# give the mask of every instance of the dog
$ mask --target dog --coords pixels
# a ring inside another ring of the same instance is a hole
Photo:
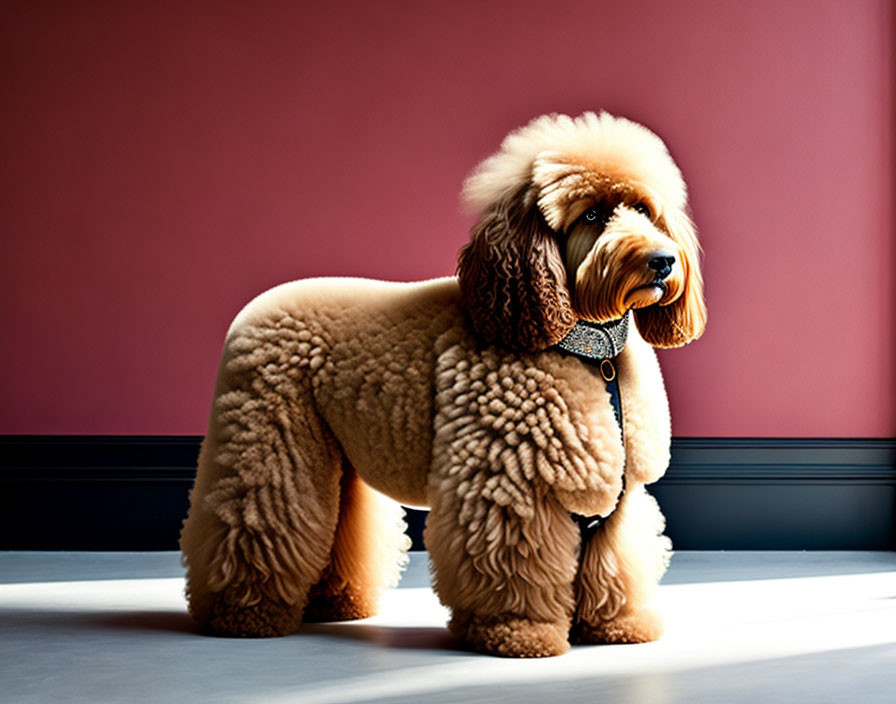
[[[357,279],[316,279],[287,283],[262,294],[237,315],[227,335],[182,541],[190,614],[208,630],[219,635],[257,637],[290,635],[305,621],[359,619],[374,614],[382,591],[396,583],[408,556],[400,503],[430,508],[424,533],[437,595],[452,612],[448,628],[474,650],[502,656],[535,657],[563,654],[574,643],[634,643],[655,640],[662,632],[662,620],[649,603],[672,552],[661,511],[643,487],[661,477],[669,463],[670,416],[655,348],[679,347],[701,336],[706,320],[698,240],[687,210],[686,187],[661,138],[639,124],[605,113],[574,116],[550,114],[509,134],[497,152],[479,164],[464,184],[463,198],[479,217],[458,257],[457,276],[416,283],[390,283]]]

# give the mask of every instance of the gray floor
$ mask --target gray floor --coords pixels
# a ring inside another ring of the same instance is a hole
[[[292,637],[269,640],[229,640],[199,635],[184,608],[182,571],[175,553],[0,553],[0,702],[300,702],[304,704],[339,702],[585,702],[617,704],[827,702],[896,703],[896,553],[682,553],[676,554],[657,599],[667,619],[667,635],[657,643],[633,646],[578,646],[562,657],[533,661],[511,661],[465,652],[444,630],[446,614],[429,589],[425,555],[416,552],[400,586],[388,594],[381,615],[362,622],[308,626]]]

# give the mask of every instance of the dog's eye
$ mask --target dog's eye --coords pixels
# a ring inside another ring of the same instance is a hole
[[[594,206],[585,211],[583,218],[588,224],[594,224],[602,221],[605,219],[603,211],[600,207]]]
[[[637,202],[633,207],[634,210],[639,213],[652,220],[652,215],[650,209],[646,204],[642,202]]]

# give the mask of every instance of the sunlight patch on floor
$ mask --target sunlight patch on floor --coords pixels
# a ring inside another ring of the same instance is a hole
[[[78,581],[68,582],[62,581],[6,584],[0,584],[0,610],[45,610],[78,612],[83,611],[133,611],[136,607],[143,611],[153,611],[186,610],[184,591],[185,582],[183,578],[160,578],[156,579],[133,579]]]

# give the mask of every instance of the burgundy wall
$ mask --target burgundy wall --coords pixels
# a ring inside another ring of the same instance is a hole
[[[701,342],[662,356],[673,404],[675,434],[686,436],[889,436],[894,434],[894,249],[892,243],[892,18],[887,0],[715,2],[629,1],[349,2],[4,2],[0,14],[2,162],[0,166],[0,330],[0,433],[203,433],[222,336],[232,315],[255,293],[287,279],[328,274],[414,279],[450,274],[470,222],[457,207],[457,191],[469,167],[496,148],[504,133],[542,112],[604,109],[642,121],[664,136],[690,183],[693,211],[704,240],[710,325]]]

